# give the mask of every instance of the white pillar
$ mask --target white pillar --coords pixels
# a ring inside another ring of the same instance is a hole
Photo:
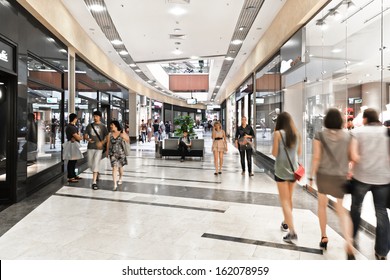
[[[137,139],[137,94],[134,92],[129,92],[129,133],[130,139],[135,140]]]
[[[68,51],[68,91],[69,95],[68,104],[68,114],[76,112],[75,111],[75,102],[76,88],[75,63],[75,52],[73,48],[69,48]]]

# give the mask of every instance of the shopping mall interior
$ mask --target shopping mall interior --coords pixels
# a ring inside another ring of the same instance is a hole
[[[317,185],[308,186],[308,177],[311,169],[315,134],[324,129],[324,118],[328,108],[336,108],[343,114],[345,131],[363,126],[363,111],[368,108],[376,109],[383,124],[390,119],[390,1],[383,0],[96,0],[0,0],[0,221],[0,259],[107,260],[345,260],[345,242],[335,209],[336,198],[329,196],[328,219],[328,250],[318,247],[321,238],[317,209]],[[67,163],[64,159],[63,145],[66,141],[65,131],[71,112],[77,115],[77,128],[82,136],[96,111],[101,111],[103,124],[118,121],[130,138],[131,154],[124,169],[123,184],[113,193],[112,168],[107,158],[101,160],[99,190],[91,189],[93,177],[88,165],[87,142],[82,140],[79,145],[84,157],[77,161],[78,183],[67,182]],[[295,185],[293,215],[299,237],[297,244],[285,244],[280,226],[283,216],[274,175],[275,158],[272,149],[276,121],[280,112],[289,112],[302,139],[302,153],[299,159],[308,174]],[[357,260],[375,260],[376,209],[369,192],[363,201],[361,229],[354,244]],[[182,163],[179,156],[164,156],[168,140],[180,138],[184,120],[189,120],[193,138],[200,141],[201,156],[188,157]],[[241,172],[239,153],[235,146],[235,136],[244,116],[254,131],[253,156],[253,176]],[[221,174],[214,175],[211,125],[220,120],[228,145]],[[153,134],[154,121],[170,130],[161,137]],[[351,206],[351,196],[347,194],[342,204],[347,211]],[[147,125],[147,138],[142,140],[142,121]]]

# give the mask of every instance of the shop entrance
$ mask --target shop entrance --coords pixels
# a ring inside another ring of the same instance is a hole
[[[12,152],[11,141],[11,124],[14,120],[11,119],[13,114],[11,114],[11,96],[12,82],[13,76],[0,71],[0,202],[7,201],[11,200],[11,176],[10,171],[12,170],[11,165]]]

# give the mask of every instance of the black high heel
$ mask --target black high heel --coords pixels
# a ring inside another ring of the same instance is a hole
[[[354,254],[352,253],[353,254],[347,253],[347,260],[356,260],[356,258]]]
[[[328,239],[325,235],[325,237],[322,237],[320,242],[319,245],[319,246],[325,250],[327,250]],[[326,241],[322,241],[325,239],[327,239]]]

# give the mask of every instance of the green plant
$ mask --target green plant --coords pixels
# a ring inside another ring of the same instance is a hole
[[[181,136],[183,133],[183,131],[187,131],[190,136],[195,134],[193,127],[194,127],[194,121],[191,117],[187,115],[188,116],[180,116],[174,119],[174,125],[177,126],[175,130],[175,134]]]

